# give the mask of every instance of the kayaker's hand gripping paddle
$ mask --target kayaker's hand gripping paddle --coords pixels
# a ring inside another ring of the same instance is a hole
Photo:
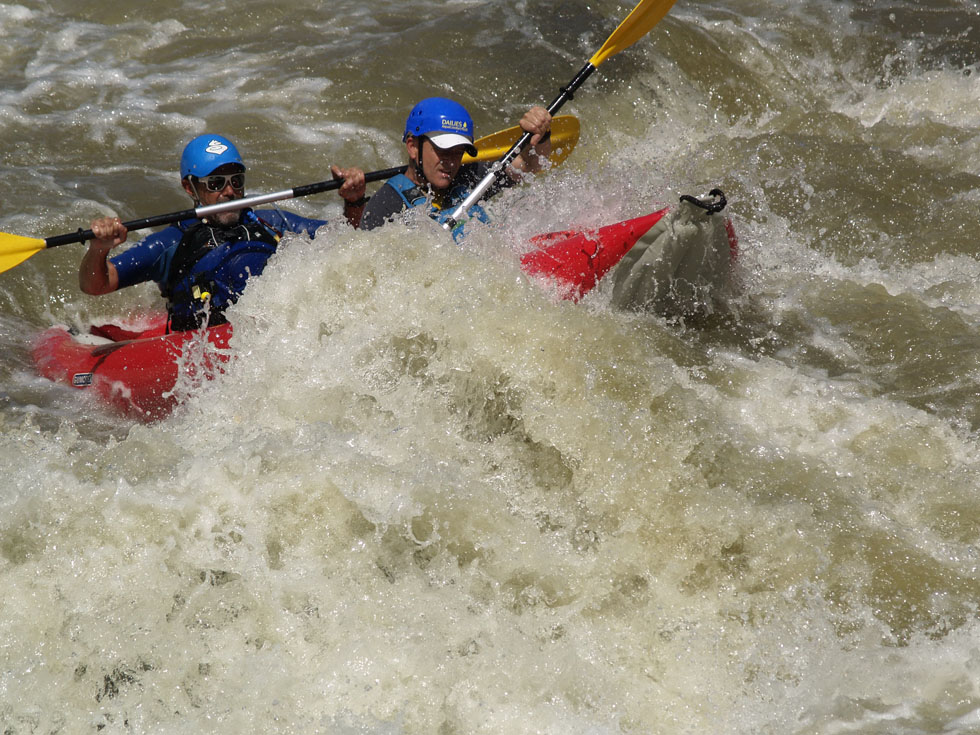
[[[552,116],[569,100],[573,98],[575,92],[605,59],[629,47],[649,32],[669,11],[676,0],[641,0],[601,47],[583,67],[567,86],[561,89],[559,96],[546,108]],[[532,134],[525,131],[522,136],[493,167],[443,224],[444,229],[453,230],[465,217],[467,212],[486,192],[497,179],[530,142]]]

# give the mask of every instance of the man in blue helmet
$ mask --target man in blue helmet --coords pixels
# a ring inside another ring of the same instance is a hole
[[[413,108],[407,119],[403,137],[409,160],[406,172],[389,179],[368,202],[359,226],[366,231],[381,226],[406,209],[422,206],[427,207],[431,217],[442,223],[488,172],[491,164],[483,162],[462,165],[463,154],[476,155],[473,121],[466,109],[459,103],[447,98],[435,97],[422,100]],[[550,133],[551,116],[544,107],[534,106],[525,113],[520,122],[520,128],[533,134],[529,146],[515,160],[498,186],[489,190],[491,194],[518,181],[523,174],[537,172],[551,152]],[[485,215],[477,204],[469,214],[485,220]]]
[[[256,211],[246,208],[216,214],[202,220],[186,220],[149,236],[135,246],[110,259],[108,253],[127,239],[127,230],[117,217],[99,218],[90,225],[95,236],[81,262],[79,273],[80,288],[86,293],[98,295],[146,281],[155,281],[167,301],[170,329],[176,331],[223,323],[225,310],[239,299],[249,277],[260,275],[284,232],[314,234],[326,221],[307,218],[277,209]],[[196,208],[244,198],[246,167],[235,145],[222,135],[206,134],[192,139],[184,149],[180,162],[181,186],[193,200]],[[356,227],[363,205],[365,186],[364,172],[356,168],[331,167],[332,175],[345,180],[339,191],[345,202],[345,217]]]

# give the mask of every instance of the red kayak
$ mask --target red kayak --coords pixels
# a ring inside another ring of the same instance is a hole
[[[51,380],[95,393],[103,403],[126,417],[149,421],[166,417],[179,402],[175,390],[181,370],[191,380],[212,378],[230,358],[228,344],[232,333],[231,324],[225,324],[200,330],[166,333],[167,316],[163,313],[149,316],[138,327],[123,327],[113,324],[93,326],[87,335],[76,334],[61,326],[49,328],[41,334],[33,348],[33,358],[40,375]]]
[[[683,196],[679,207],[666,207],[650,214],[603,227],[593,231],[564,231],[535,236],[530,242],[536,247],[521,258],[524,272],[555,282],[563,297],[576,301],[597,285],[599,280],[630,253],[638,242],[649,241],[641,249],[648,260],[654,259],[667,263],[654,274],[645,273],[646,281],[656,280],[652,287],[668,291],[674,280],[682,278],[698,280],[706,276],[704,264],[691,267],[689,263],[708,264],[711,280],[727,279],[729,266],[738,256],[738,239],[731,219],[712,217],[724,209],[727,203],[721,190],[712,189],[709,200]],[[677,256],[680,252],[688,264],[680,265]]]
[[[165,315],[152,315],[134,328],[111,324],[92,326],[87,336],[74,333],[63,327],[52,327],[41,334],[32,352],[40,376],[96,394],[105,405],[128,417],[149,421],[166,417],[180,400],[176,388],[179,377],[186,376],[190,384],[213,377],[231,357],[228,346],[232,331],[230,323],[201,330],[167,333]],[[722,219],[724,236],[714,238],[715,242],[676,238],[672,241],[673,221],[684,207],[668,208],[591,231],[568,231],[545,234],[531,239],[535,248],[521,258],[522,268],[529,274],[556,284],[562,297],[577,300],[589,291],[641,241],[635,252],[645,251],[646,261],[654,255],[664,262],[670,259],[662,255],[674,241],[686,251],[694,250],[696,263],[707,262],[706,253],[713,248],[716,261],[724,257],[726,279],[728,262],[737,255],[737,240],[730,220]],[[652,277],[643,270],[647,264],[641,262],[625,276],[623,292],[638,293],[634,282],[639,281],[649,286]],[[657,272],[655,278],[669,282],[680,270],[674,266],[670,273]],[[653,283],[653,290],[663,293],[666,283]],[[642,305],[637,297],[622,303],[629,306]]]

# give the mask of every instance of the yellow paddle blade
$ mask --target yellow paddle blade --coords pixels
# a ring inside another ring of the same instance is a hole
[[[666,14],[674,4],[675,0],[641,0],[608,39],[601,49],[594,54],[589,63],[597,67],[607,58],[629,47],[649,32]]]
[[[25,237],[6,233],[0,233],[0,272],[6,271],[18,265],[33,255],[46,247],[45,241],[41,239]]]
[[[560,164],[568,157],[578,141],[580,127],[578,119],[573,115],[559,115],[552,118],[551,129],[552,152],[548,159],[554,165]],[[519,126],[510,128],[476,140],[477,153],[476,157],[465,154],[463,158],[464,164],[476,161],[494,161],[503,157],[525,132]]]

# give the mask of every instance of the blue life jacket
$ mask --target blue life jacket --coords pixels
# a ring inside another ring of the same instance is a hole
[[[201,222],[187,229],[174,251],[166,279],[161,285],[161,292],[167,299],[171,330],[178,331],[219,324],[226,322],[224,311],[242,295],[248,278],[261,274],[268,260],[276,250],[281,234],[255,216],[251,210],[245,210],[240,223],[229,227],[220,227]]]
[[[407,208],[429,205],[429,216],[440,224],[445,223],[470,192],[464,185],[457,184],[450,188],[443,198],[445,206],[441,207],[429,199],[418,186],[404,174],[399,174],[388,180],[388,184],[397,192],[404,202]],[[473,205],[468,212],[468,216],[484,223],[489,223],[489,218],[484,209],[478,205]],[[461,222],[454,227],[452,233],[455,242],[459,242],[466,234],[464,230],[465,222]]]

